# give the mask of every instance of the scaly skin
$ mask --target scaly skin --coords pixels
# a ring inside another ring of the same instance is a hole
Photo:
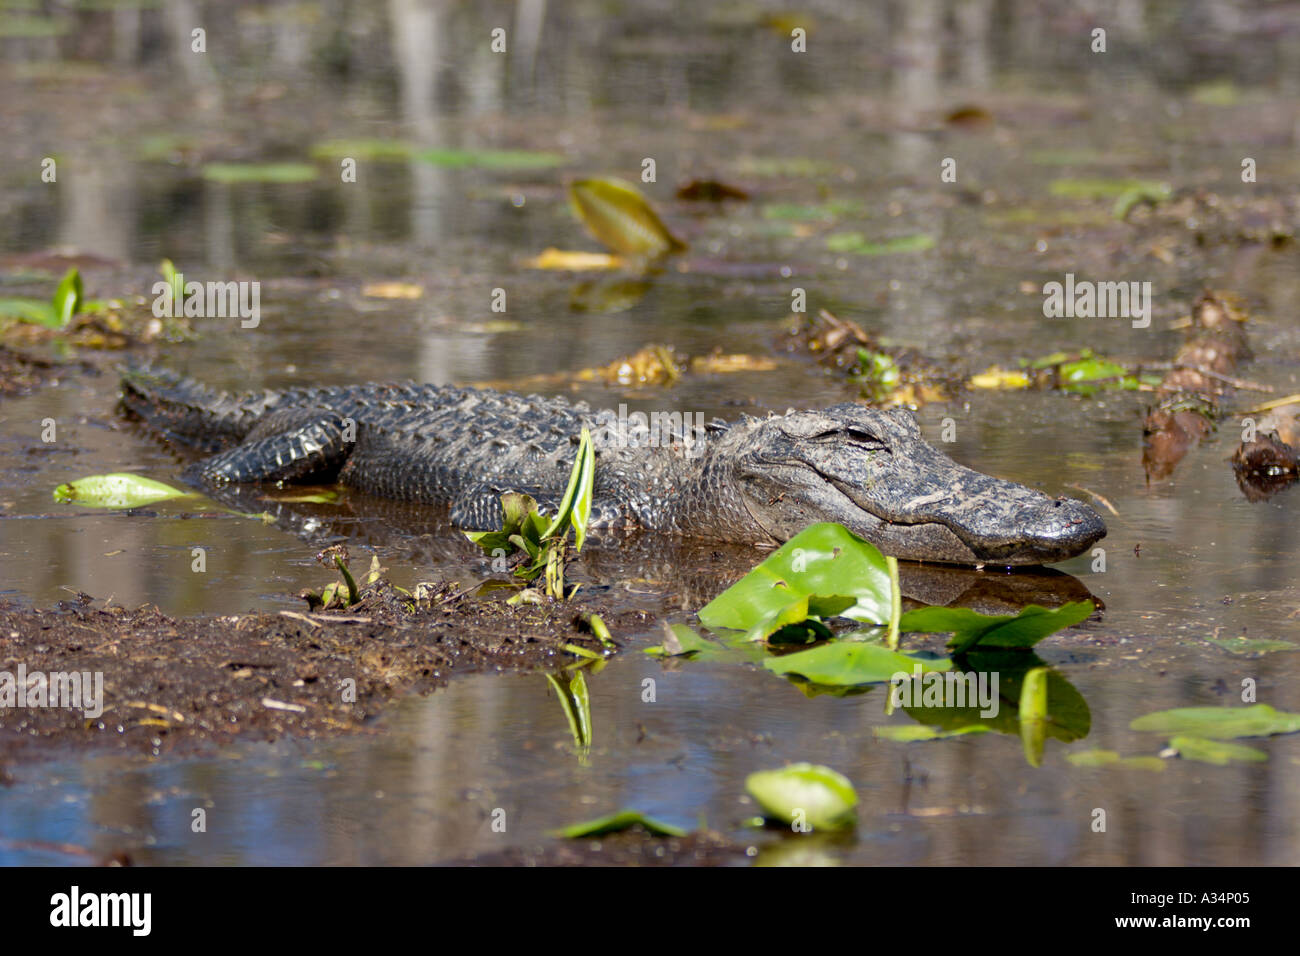
[[[450,506],[452,523],[468,529],[493,529],[500,521],[499,496],[509,490],[526,492],[553,509],[565,489],[581,427],[590,427],[597,450],[592,528],[636,528],[729,541],[782,542],[816,521],[836,521],[898,558],[961,564],[1028,565],[1061,561],[1085,551],[1107,532],[1092,508],[964,468],[922,440],[911,413],[850,405],[712,425],[694,447],[678,440],[651,446],[619,442],[616,415],[559,399],[417,384],[296,389],[239,396],[218,393],[165,370],[142,368],[123,372],[123,404],[171,440],[211,454],[186,473],[194,483],[333,481],[382,497]]]

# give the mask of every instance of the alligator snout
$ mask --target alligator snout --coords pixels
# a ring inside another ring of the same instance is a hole
[[[1042,496],[1043,501],[1025,505],[1018,509],[1011,522],[1017,532],[1006,543],[987,540],[985,549],[973,548],[988,561],[1008,560],[1017,564],[1058,562],[1076,556],[1106,535],[1107,529],[1101,517],[1087,504],[1072,498],[1050,498]]]

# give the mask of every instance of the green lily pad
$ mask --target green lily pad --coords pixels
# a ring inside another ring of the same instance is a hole
[[[1016,615],[984,615],[967,608],[930,607],[913,610],[903,615],[899,628],[905,632],[954,633],[947,645],[955,655],[963,653],[978,645],[982,648],[1028,649],[1050,634],[1082,622],[1095,610],[1092,601],[1070,602],[1052,610],[1036,605],[1029,605]]]
[[[873,736],[879,739],[885,739],[897,742],[912,742],[937,740],[977,733],[984,733],[990,731],[990,727],[980,724],[973,724],[949,730],[940,728],[911,724],[906,725],[879,727],[873,728]]]
[[[1150,756],[1122,757],[1118,752],[1111,750],[1095,749],[1068,754],[1066,760],[1073,765],[1090,768],[1108,766],[1113,766],[1125,769],[1135,769],[1161,771],[1165,770],[1165,761],[1158,757]]]
[[[1266,752],[1254,747],[1186,735],[1178,735],[1169,740],[1169,747],[1177,751],[1182,758],[1223,766],[1235,762],[1266,762],[1269,758]]]
[[[280,163],[207,163],[202,168],[203,178],[213,182],[228,184],[263,183],[288,184],[311,182],[318,178],[318,169],[311,164],[290,162]]]
[[[817,523],[799,533],[699,612],[700,621],[709,628],[746,631],[749,640],[762,640],[789,623],[791,615],[782,613],[793,606],[812,615],[836,615],[875,625],[887,624],[891,611],[891,588],[887,561],[877,548],[836,523]]]
[[[745,787],[769,820],[786,825],[803,822],[813,829],[842,829],[853,825],[858,798],[850,780],[828,767],[798,762],[778,770],[761,771],[748,775]]]
[[[953,663],[946,658],[930,659],[914,657],[893,651],[883,645],[852,641],[836,641],[806,650],[767,659],[764,663],[764,668],[779,674],[797,674],[814,683],[829,686],[854,686],[863,684],[889,681],[899,673],[911,676],[918,665],[922,673],[949,671]]]
[[[846,232],[829,235],[826,240],[826,247],[830,252],[849,253],[870,256],[926,251],[934,247],[936,243],[935,238],[928,234],[919,234],[901,237],[876,242],[868,241],[861,232]]]
[[[91,476],[60,485],[54,490],[54,501],[62,503],[74,503],[90,507],[113,508],[133,508],[168,499],[193,496],[193,492],[180,490],[154,480],[138,475],[126,473],[110,473],[101,475]]]
[[[600,818],[575,824],[551,832],[552,835],[569,839],[590,838],[621,832],[638,827],[654,836],[667,837],[685,837],[688,831],[650,817],[636,810],[625,809]]]
[[[1281,712],[1266,704],[1257,704],[1244,707],[1197,707],[1172,709],[1148,714],[1134,720],[1129,726],[1135,731],[1149,731],[1173,735],[1184,735],[1218,740],[1292,733],[1300,731],[1300,713]]]
[[[708,661],[754,662],[762,659],[764,652],[761,646],[746,642],[727,644],[705,638],[689,627],[679,624],[666,625],[666,635],[663,644],[644,649],[646,654],[660,658],[675,657],[686,657],[693,660]]]

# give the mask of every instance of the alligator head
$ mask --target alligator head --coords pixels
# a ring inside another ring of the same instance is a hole
[[[964,468],[924,441],[910,411],[883,411],[855,404],[843,404],[819,411],[795,412],[734,426],[726,438],[729,484],[740,495],[744,510],[760,531],[775,541],[786,541],[813,521],[835,521],[897,558],[962,564],[1035,565],[1065,560],[1081,553],[1106,534],[1104,522],[1089,506],[1070,498],[1052,498],[1034,489]]]

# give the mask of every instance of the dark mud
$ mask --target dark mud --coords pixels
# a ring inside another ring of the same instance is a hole
[[[594,609],[578,602],[509,607],[504,601],[470,598],[453,583],[429,588],[412,610],[387,582],[381,581],[362,591],[361,601],[346,610],[314,613],[303,611],[175,618],[149,606],[133,609],[107,605],[84,594],[53,609],[34,610],[0,604],[0,671],[50,674],[82,672],[103,673],[103,714],[90,720],[79,710],[45,707],[0,709],[0,763],[51,756],[59,745],[100,750],[182,755],[238,740],[273,740],[285,735],[307,738],[362,731],[390,702],[407,693],[429,693],[460,673],[557,668],[583,660],[563,646],[579,646],[597,654],[607,653],[584,622]],[[614,632],[645,625],[640,613],[599,611]]]

